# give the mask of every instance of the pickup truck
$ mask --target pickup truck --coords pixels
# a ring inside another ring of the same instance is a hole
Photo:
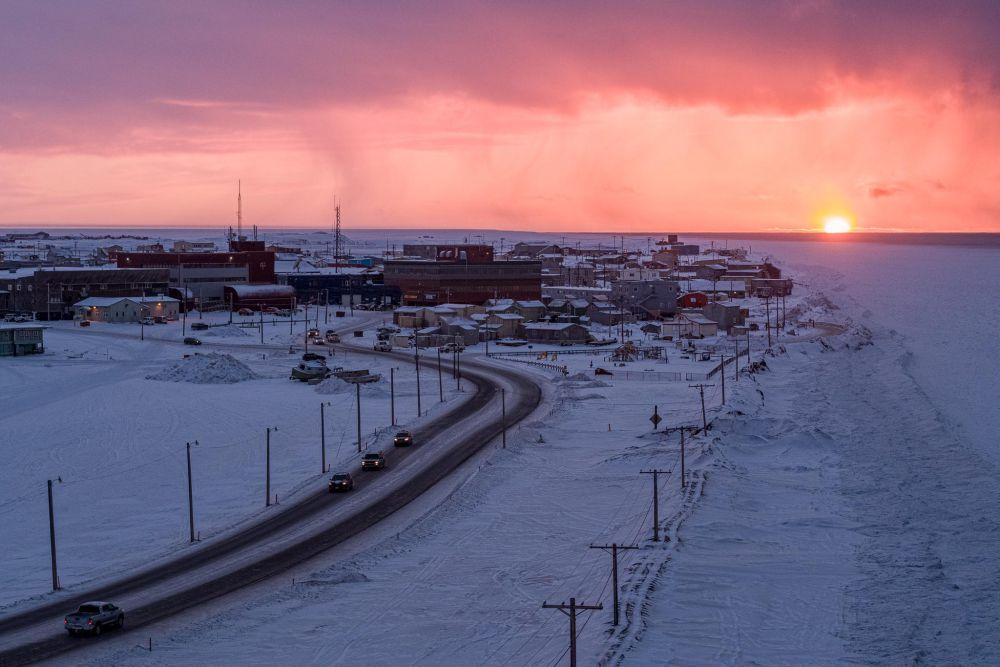
[[[96,601],[82,603],[76,611],[64,617],[64,626],[70,635],[87,634],[100,635],[103,630],[123,627],[125,619],[124,611],[111,603]]]

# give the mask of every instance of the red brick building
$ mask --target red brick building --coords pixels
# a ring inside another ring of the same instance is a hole
[[[533,260],[513,261],[494,261],[493,250],[489,245],[443,245],[406,246],[404,253],[422,259],[405,259],[386,261],[384,272],[385,286],[394,286],[400,289],[403,303],[407,305],[435,305],[443,303],[465,303],[479,305],[490,299],[505,298],[520,300],[536,300],[541,298],[541,262]]]

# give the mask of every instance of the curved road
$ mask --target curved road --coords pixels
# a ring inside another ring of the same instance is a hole
[[[520,372],[463,361],[462,376],[476,387],[472,396],[427,424],[413,429],[415,446],[385,452],[389,469],[374,474],[355,470],[356,490],[349,494],[328,494],[325,486],[243,530],[202,545],[184,555],[112,582],[73,592],[72,596],[0,617],[0,665],[20,665],[44,659],[85,646],[93,646],[93,642],[68,637],[61,627],[61,616],[81,602],[98,598],[126,602],[131,596],[142,601],[127,607],[126,633],[288,570],[373,526],[433,486],[500,433],[503,424],[497,395],[502,387],[507,391],[507,426],[527,417],[541,402],[541,388],[534,380]],[[394,353],[380,355],[411,362],[412,356]],[[350,346],[352,352],[379,354]]]

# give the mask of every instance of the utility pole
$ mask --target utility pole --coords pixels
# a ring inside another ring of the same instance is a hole
[[[543,602],[542,608],[551,609],[556,609],[567,615],[570,620],[570,667],[576,667],[577,663],[576,656],[577,629],[576,629],[578,612],[584,610],[591,611],[604,609],[601,604],[594,605],[576,604],[576,598],[570,598],[569,604],[564,603],[556,604],[550,604]]]
[[[355,383],[356,391],[356,414],[357,436],[357,450],[359,454],[362,450],[361,414],[361,408],[360,404],[361,400],[360,383]]]
[[[60,590],[57,567],[57,556],[54,516],[53,495],[53,480],[47,479],[47,486],[49,526],[51,565],[52,587],[53,591]],[[57,481],[62,481],[60,476]]]
[[[266,482],[265,486],[266,498],[266,507],[269,507],[271,503],[270,484],[270,437],[272,430],[278,430],[269,426],[266,430]]]
[[[689,388],[697,388],[700,394],[703,422],[703,429],[707,431],[707,418],[705,406],[704,393],[704,389],[708,387],[713,387],[715,384],[695,384],[693,385],[689,385]]]
[[[454,353],[453,367],[455,375],[456,383],[456,387],[457,391],[461,391],[461,384],[460,361],[460,354],[456,346]]]
[[[768,347],[770,348],[772,343],[771,336],[770,306],[770,295],[765,299],[766,309],[766,326],[768,341]]]
[[[198,445],[198,440],[186,443],[187,473],[188,500],[189,508],[189,538],[191,543],[196,542],[194,523],[193,494],[192,469],[191,458],[191,444]]]
[[[264,342],[264,327],[263,310],[263,306],[260,306],[259,315],[260,313],[260,341],[262,345]]]
[[[422,415],[421,398],[420,376],[418,339],[415,334],[414,341],[415,364],[417,399],[417,404],[418,418]]]
[[[725,395],[725,367],[726,359],[724,353],[720,353],[721,361],[720,373],[721,379],[721,404],[725,404],[726,400]]]
[[[619,625],[620,616],[618,574],[618,550],[636,550],[640,547],[636,545],[622,545],[615,543],[608,545],[590,545],[590,549],[600,549],[611,552],[612,560],[613,607],[613,626]]]
[[[391,420],[390,422],[392,426],[396,426],[395,409],[394,375],[395,368],[391,366],[390,371],[390,412]]]
[[[506,411],[505,388],[501,387],[502,427],[502,448],[506,449]]]
[[[735,348],[735,353],[734,362],[735,366],[734,375],[736,381],[739,382],[739,342],[737,338],[734,342]]]
[[[443,391],[443,381],[441,361],[441,352],[439,347],[437,350],[437,367],[439,383],[439,396],[440,402],[444,402]]]
[[[659,523],[658,500],[658,476],[661,474],[668,474],[672,471],[659,469],[642,470],[639,474],[651,474],[653,481],[653,541],[657,542],[660,541],[659,536]]]
[[[330,402],[320,402],[320,416],[321,438],[321,473],[323,474],[327,473],[325,438],[325,407],[330,405]]]

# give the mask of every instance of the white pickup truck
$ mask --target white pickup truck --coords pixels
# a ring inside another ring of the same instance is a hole
[[[98,601],[82,603],[77,610],[64,618],[64,626],[70,635],[87,634],[100,635],[103,630],[123,627],[125,618],[123,610],[110,603]]]

